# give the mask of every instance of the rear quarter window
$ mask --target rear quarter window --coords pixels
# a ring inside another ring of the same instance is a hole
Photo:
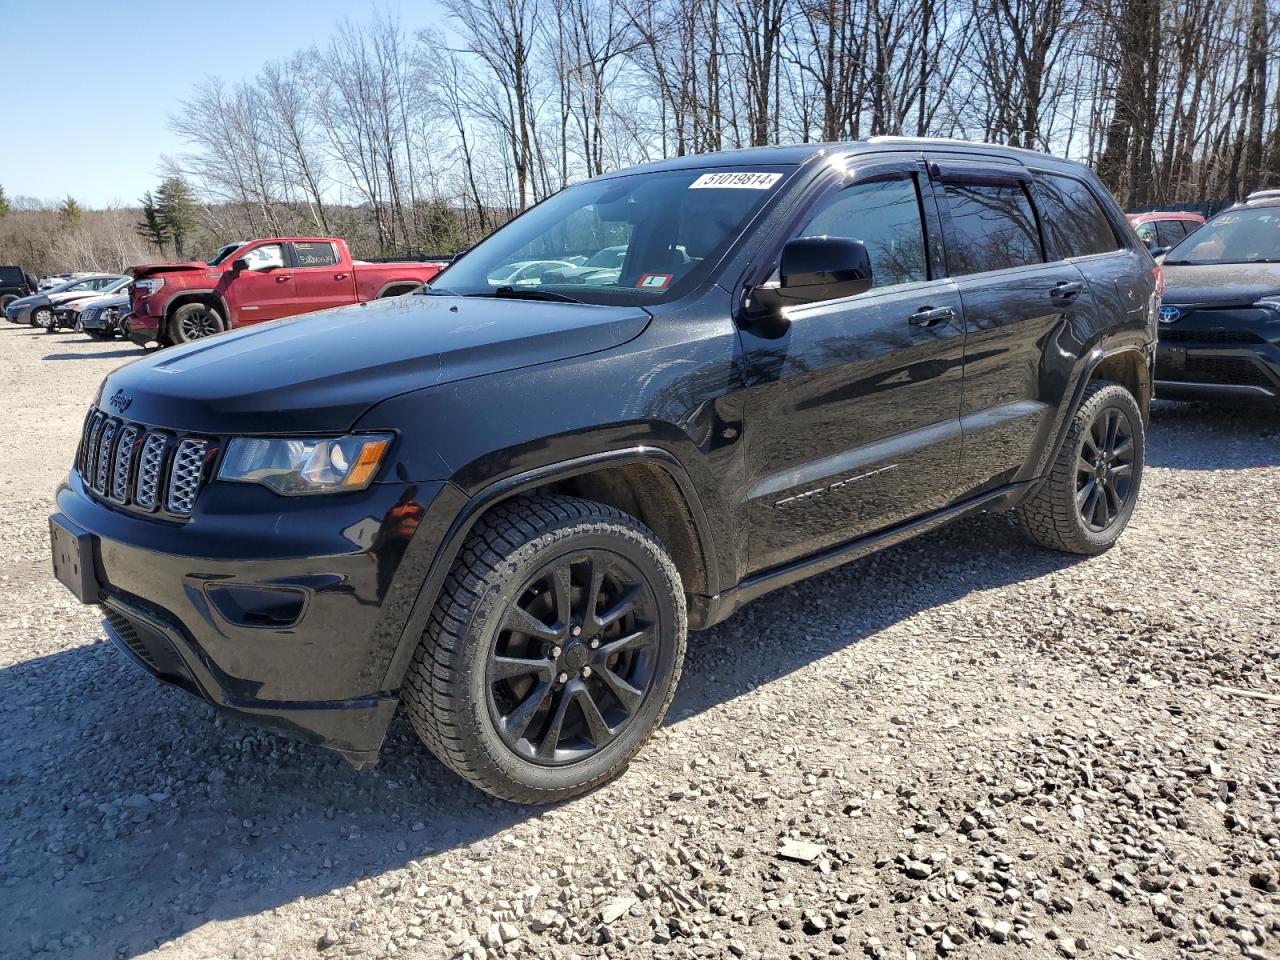
[[[949,238],[946,255],[949,273],[955,276],[1001,270],[1042,262],[1039,234],[1033,210],[1025,189],[1019,184],[990,184],[946,183],[943,188],[948,202],[954,235]]]
[[[0,285],[10,286],[17,285],[21,285],[25,283],[25,278],[21,269],[10,267],[0,267]]]
[[[1092,191],[1081,181],[1063,175],[1039,174],[1037,178],[1037,199],[1046,236],[1058,258],[1078,257],[1110,252],[1121,249],[1120,241]],[[1143,224],[1139,229],[1139,236],[1148,239],[1142,232]]]

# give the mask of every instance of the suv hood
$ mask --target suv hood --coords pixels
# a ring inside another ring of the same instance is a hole
[[[1165,284],[1164,303],[1177,305],[1222,306],[1250,305],[1262,297],[1273,296],[1280,293],[1280,264],[1234,264],[1167,266],[1162,267]]]
[[[500,299],[409,295],[262,324],[157,353],[118,369],[103,382],[99,404],[145,424],[211,434],[270,434],[345,431],[372,405],[402,393],[507,370],[579,356],[615,347],[639,335],[651,318],[643,309]]]

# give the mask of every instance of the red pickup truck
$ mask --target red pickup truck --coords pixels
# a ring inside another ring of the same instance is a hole
[[[132,267],[131,311],[122,324],[129,339],[143,345],[153,342],[168,345],[185,343],[245,325],[412,292],[440,272],[446,264],[425,262],[369,263],[352,260],[346,242],[338,238],[288,237],[256,239],[224,246],[210,262],[149,263]]]

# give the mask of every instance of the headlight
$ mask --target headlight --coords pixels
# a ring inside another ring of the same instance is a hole
[[[365,489],[372,481],[393,437],[387,434],[361,434],[334,438],[305,437],[289,439],[235,438],[230,441],[218,476],[220,480],[261,484],[282,495],[305,495],[347,492]]]
[[[150,296],[163,287],[165,282],[163,278],[149,278],[135,281],[133,285],[135,289],[139,291],[142,297]]]

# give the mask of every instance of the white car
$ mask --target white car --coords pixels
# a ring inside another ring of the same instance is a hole
[[[508,286],[530,286],[539,283],[544,274],[551,272],[572,271],[576,269],[574,265],[562,260],[527,260],[509,263],[487,275],[488,284],[495,287]]]

